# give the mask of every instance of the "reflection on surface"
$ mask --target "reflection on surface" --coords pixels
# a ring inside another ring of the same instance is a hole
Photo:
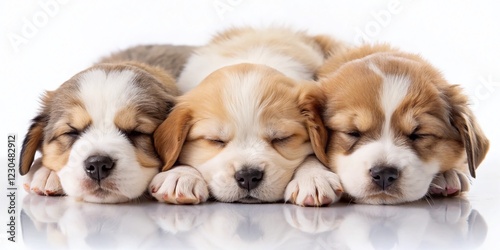
[[[21,221],[25,245],[33,249],[63,248],[82,249],[110,248],[117,249],[159,248],[176,249],[184,248],[195,249],[365,249],[466,249],[475,248],[481,245],[487,233],[486,223],[479,213],[471,208],[470,204],[464,199],[443,199],[398,206],[387,206],[340,204],[334,206],[321,208],[307,208],[286,204],[237,204],[215,203],[193,206],[169,205],[152,202],[148,203],[111,205],[74,202],[64,197],[47,197],[30,195],[24,198]]]

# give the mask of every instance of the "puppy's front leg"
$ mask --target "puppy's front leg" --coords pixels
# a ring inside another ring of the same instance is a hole
[[[314,156],[309,156],[296,171],[292,180],[288,185],[285,192],[285,200],[300,206],[319,206],[328,205],[339,200],[343,191],[338,175],[329,170]]]
[[[149,191],[151,195],[159,201],[174,204],[198,204],[206,201],[209,194],[207,185],[200,173],[195,168],[188,166],[177,166],[167,171],[162,172],[156,175],[151,182]]]
[[[42,165],[41,157],[33,162],[33,164],[24,180],[24,189],[29,193],[33,192],[39,195],[53,196],[64,195],[61,183],[58,176],[56,172]]]

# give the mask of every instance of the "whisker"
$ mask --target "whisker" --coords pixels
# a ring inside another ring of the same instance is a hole
[[[431,195],[430,194],[426,194],[424,197],[424,198],[428,205],[432,208],[435,203],[434,204],[434,200],[433,200]]]

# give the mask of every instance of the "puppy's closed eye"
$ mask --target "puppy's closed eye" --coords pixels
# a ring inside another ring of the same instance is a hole
[[[141,136],[152,136],[150,135],[152,134],[141,131],[136,130],[133,130],[129,131],[123,131],[121,132],[129,138],[133,138]]]
[[[429,138],[436,137],[436,135],[424,130],[419,126],[417,126],[417,127],[413,129],[411,133],[407,135],[408,139],[412,142],[417,142],[423,139],[427,139]]]
[[[56,127],[53,131],[53,139],[56,139],[61,136],[66,136],[75,139],[79,138],[90,126],[90,119],[87,118],[85,111],[81,111],[77,107],[69,112],[71,115],[69,121]],[[79,115],[83,117],[80,118],[74,118]]]
[[[144,131],[136,130],[138,129],[134,129],[132,130],[120,130],[120,131],[132,145],[137,146],[142,143],[147,142],[152,139],[148,139],[151,138],[152,138],[152,134]]]
[[[358,139],[362,136],[361,132],[360,132],[356,130],[352,131],[343,132],[345,133],[345,134],[354,139]]]
[[[62,134],[62,135],[71,137],[72,138],[76,138],[80,136],[81,132],[75,129],[71,129],[71,130]]]
[[[433,136],[434,135],[421,133],[415,132],[414,132],[409,135],[408,136],[409,140],[413,142],[426,138]]]
[[[68,123],[66,127],[61,130],[55,132],[54,134],[55,134],[50,141],[59,139],[63,139],[67,140],[68,139],[73,142],[74,141],[79,138],[81,134],[85,131],[86,127],[82,129],[79,129],[75,127]]]
[[[225,147],[227,143],[227,142],[221,139],[217,138],[205,138],[204,140],[208,142],[210,144],[214,146],[221,147]]]
[[[337,132],[341,139],[339,142],[343,142],[339,144],[344,148],[345,151],[351,151],[362,138],[364,135],[363,133],[357,130],[341,130]]]
[[[294,135],[289,135],[285,136],[281,136],[273,138],[271,138],[271,143],[274,145],[278,146],[282,146],[288,143],[289,142],[293,139]]]

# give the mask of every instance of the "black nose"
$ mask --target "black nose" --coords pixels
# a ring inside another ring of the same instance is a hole
[[[377,166],[370,169],[370,174],[372,178],[373,183],[374,182],[380,187],[384,190],[388,188],[390,186],[398,179],[399,175],[399,171],[395,167],[385,166]]]
[[[242,189],[250,190],[256,188],[260,183],[262,179],[263,175],[263,171],[251,168],[244,168],[241,170],[236,172],[234,176],[239,187],[244,188]]]
[[[84,169],[89,177],[95,180],[99,181],[108,177],[112,170],[114,166],[114,164],[113,160],[109,157],[107,156],[95,155],[87,158],[84,162]]]

